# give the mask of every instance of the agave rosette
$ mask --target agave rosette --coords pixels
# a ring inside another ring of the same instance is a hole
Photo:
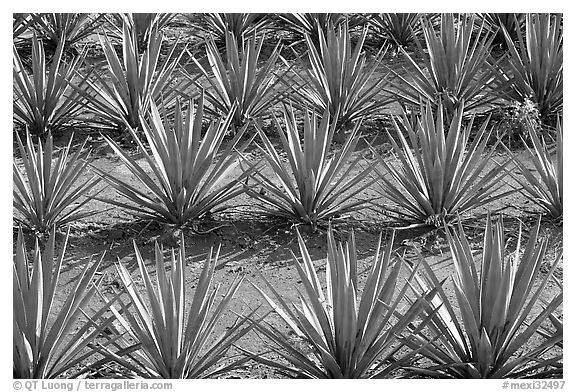
[[[439,226],[455,217],[457,213],[462,214],[512,193],[516,190],[500,191],[505,184],[502,180],[508,173],[509,158],[501,163],[492,159],[496,145],[488,150],[486,146],[490,135],[487,129],[489,118],[483,123],[473,140],[469,143],[473,120],[466,127],[462,127],[463,104],[458,108],[446,131],[444,116],[441,103],[434,119],[432,106],[428,103],[425,107],[421,106],[422,115],[413,123],[404,112],[402,117],[393,120],[397,138],[389,137],[394,152],[400,164],[397,168],[391,161],[383,159],[374,149],[374,154],[385,170],[375,169],[381,194],[395,203],[399,208],[398,213],[403,220]]]
[[[151,103],[150,124],[143,122],[143,132],[151,151],[150,153],[132,128],[128,129],[136,141],[145,162],[152,172],[146,171],[138,161],[108,136],[103,136],[110,146],[142,186],[136,187],[112,174],[96,169],[104,179],[131,203],[105,199],[104,201],[133,211],[146,217],[159,220],[166,223],[181,226],[203,216],[244,191],[240,182],[249,172],[244,173],[237,179],[225,180],[238,164],[240,154],[251,141],[247,140],[242,146],[239,142],[247,127],[242,128],[228,144],[220,151],[225,136],[228,131],[233,112],[210,123],[207,130],[203,132],[202,123],[204,112],[204,96],[202,92],[195,109],[193,101],[188,101],[188,109],[184,113],[179,102],[176,106],[172,127],[168,121],[165,113],[162,117],[155,104]]]
[[[406,332],[408,326],[416,319],[427,300],[433,293],[418,294],[409,306],[402,305],[403,298],[411,291],[410,283],[415,276],[416,268],[410,269],[405,282],[400,283],[403,260],[392,261],[392,238],[383,250],[379,242],[361,295],[359,286],[356,247],[353,233],[348,244],[342,245],[335,241],[331,227],[328,231],[328,255],[326,263],[326,292],[322,287],[314,264],[299,232],[298,238],[302,262],[292,255],[306,294],[297,289],[299,305],[282,297],[271,284],[265,281],[273,296],[254,285],[276,314],[287,324],[290,331],[297,336],[298,345],[284,330],[264,321],[255,324],[256,330],[274,344],[269,344],[270,350],[282,358],[282,362],[267,358],[264,354],[254,355],[255,360],[276,368],[290,377],[307,378],[385,378],[394,376],[394,372],[411,361],[418,350],[409,350],[399,353],[401,346],[398,337]]]
[[[14,99],[13,108],[15,121],[27,127],[29,131],[36,135],[42,135],[49,131],[55,132],[65,130],[74,121],[84,108],[84,101],[81,95],[71,85],[74,78],[79,68],[80,56],[67,63],[63,59],[64,44],[60,43],[57,47],[49,65],[47,64],[42,41],[32,36],[31,72],[29,75],[15,46],[13,48],[13,63]],[[79,81],[78,88],[83,87],[83,81]]]
[[[119,323],[108,349],[102,352],[108,356],[99,363],[100,366],[112,359],[139,377],[177,379],[215,377],[247,362],[250,358],[241,358],[230,363],[223,363],[228,350],[253,327],[243,315],[221,335],[212,340],[215,329],[220,323],[243,279],[238,277],[231,284],[223,295],[220,291],[220,283],[213,287],[214,271],[218,260],[219,248],[214,254],[211,250],[205,261],[191,302],[186,310],[185,263],[184,237],[177,252],[172,251],[167,264],[162,250],[156,243],[155,248],[155,264],[157,275],[157,281],[155,285],[138,248],[134,243],[135,254],[139,271],[144,283],[145,291],[141,293],[126,266],[120,262],[115,265],[131,301],[127,304],[120,300],[120,307],[115,306],[111,309]],[[220,302],[215,301],[221,296]]]
[[[222,41],[226,41],[226,36],[229,32],[236,38],[238,46],[242,46],[243,40],[256,31],[262,31],[270,25],[270,20],[266,14],[258,13],[207,13],[199,15],[208,27],[199,27],[208,33],[215,36]]]
[[[94,340],[113,322],[113,317],[106,317],[106,313],[114,299],[106,303],[97,311],[89,312],[88,303],[94,295],[101,278],[95,280],[95,275],[102,261],[102,257],[97,262],[87,262],[79,275],[75,278],[71,292],[64,296],[60,307],[56,307],[56,296],[69,233],[67,232],[60,256],[55,260],[55,246],[56,230],[52,229],[50,237],[42,253],[37,240],[32,261],[29,261],[24,243],[22,230],[19,230],[13,265],[13,376],[18,379],[27,378],[43,379],[61,377],[72,371],[87,359],[98,352],[93,347]],[[77,375],[88,371],[90,367],[85,366]],[[73,332],[74,338],[69,337]]]
[[[561,24],[562,14],[527,14],[524,22],[525,30],[523,35],[520,23],[516,23],[516,36],[519,37],[517,46],[508,32],[503,30],[506,41],[509,55],[506,62],[502,62],[500,69],[501,85],[496,93],[509,99],[521,102],[528,98],[537,104],[540,114],[543,119],[561,112],[563,107],[563,32]]]
[[[509,151],[510,156],[521,173],[523,177],[514,177],[521,187],[525,195],[538,205],[544,209],[548,215],[555,219],[562,218],[563,214],[563,131],[561,123],[559,119],[556,128],[556,148],[551,148],[547,147],[542,137],[538,135],[532,123],[528,126],[529,138],[533,148],[529,147],[527,141],[523,140],[524,145],[528,155],[531,166],[526,164]],[[534,174],[532,167],[534,168],[537,174]]]
[[[52,136],[48,134],[45,144],[39,143],[36,150],[28,132],[25,146],[17,135],[18,150],[22,161],[23,172],[15,160],[13,164],[13,177],[14,187],[13,194],[14,206],[22,217],[15,216],[16,221],[38,232],[48,232],[52,226],[61,227],[72,222],[97,213],[93,211],[85,211],[81,209],[95,196],[88,196],[89,191],[98,183],[99,179],[91,178],[81,181],[80,180],[90,162],[89,156],[90,152],[84,150],[85,141],[77,148],[75,153],[71,154],[72,137],[65,148],[61,149],[57,157],[55,155]]]
[[[360,18],[353,18],[350,20],[344,13],[283,13],[278,15],[278,20],[280,23],[278,28],[284,29],[296,34],[304,40],[304,37],[309,36],[311,40],[318,49],[320,44],[319,36],[319,32],[327,32],[331,27],[329,26],[336,26],[346,22],[350,23],[354,25],[362,23],[364,21]]]
[[[235,108],[233,123],[236,127],[243,125],[249,120],[259,118],[277,102],[281,94],[280,81],[286,70],[279,74],[276,66],[280,57],[280,41],[274,48],[265,63],[259,67],[263,42],[263,37],[257,38],[256,31],[239,46],[233,33],[226,31],[225,35],[226,49],[226,56],[224,61],[213,38],[209,37],[206,44],[206,52],[209,65],[209,70],[202,66],[194,57],[194,61],[212,88],[206,91],[206,97],[217,112],[222,113],[228,113]]]
[[[407,47],[413,40],[415,35],[421,34],[420,15],[419,13],[380,13],[376,14],[370,15],[368,19],[368,23],[381,33],[387,41],[392,43],[397,47]]]
[[[284,79],[291,87],[291,99],[295,99],[300,107],[310,107],[320,114],[329,109],[333,121],[338,121],[339,125],[349,124],[363,117],[373,115],[392,100],[383,99],[379,94],[387,81],[387,76],[376,77],[376,72],[386,52],[386,47],[382,48],[371,61],[367,61],[366,56],[362,51],[368,28],[364,28],[355,46],[352,47],[351,36],[348,30],[348,23],[343,23],[336,27],[330,24],[327,32],[318,31],[320,49],[318,50],[309,35],[305,36],[308,52],[309,66],[300,61],[305,74],[304,78],[295,73],[292,77]]]
[[[113,124],[118,127],[130,127],[141,131],[143,126],[141,117],[148,113],[151,102],[163,101],[165,106],[171,106],[179,95],[188,96],[186,92],[192,81],[183,78],[179,83],[174,84],[174,75],[184,51],[176,56],[177,41],[171,46],[163,61],[160,61],[164,39],[162,33],[159,33],[157,23],[153,26],[148,39],[144,53],[140,55],[136,30],[130,18],[124,16],[122,41],[123,55],[121,61],[108,36],[98,36],[106,59],[106,67],[102,70],[93,72],[95,80],[88,80],[89,89],[77,89],[88,101],[88,107],[97,117],[94,121],[106,124]]]
[[[478,271],[471,247],[460,224],[455,234],[447,230],[448,238],[455,269],[453,284],[458,306],[454,306],[432,270],[428,266],[426,276],[417,280],[424,289],[436,288],[439,294],[430,301],[431,306],[428,311],[440,309],[430,316],[429,328],[435,339],[429,345],[429,337],[422,333],[412,336],[404,341],[412,348],[423,347],[420,353],[435,364],[425,369],[412,369],[417,373],[435,377],[474,378],[516,378],[548,376],[562,372],[562,354],[552,349],[563,340],[562,328],[538,341],[532,340],[539,332],[542,324],[562,306],[562,291],[548,301],[539,302],[543,292],[562,256],[558,255],[545,275],[540,278],[539,272],[545,257],[547,239],[538,242],[539,220],[533,228],[522,254],[520,250],[522,235],[518,235],[516,250],[510,259],[506,254],[506,242],[502,217],[494,225],[488,218],[484,235],[483,250]],[[530,314],[536,309],[535,315]]]
[[[31,20],[30,26],[40,35],[55,47],[61,43],[67,50],[73,45],[77,44],[91,35],[101,26],[105,16],[104,14],[76,13],[34,13],[29,15]]]
[[[138,46],[139,50],[143,50],[152,35],[157,33],[154,30],[160,31],[170,23],[177,15],[173,13],[129,13],[125,14],[113,14],[114,18],[118,25],[118,33],[121,38],[123,34],[123,24],[125,19],[127,19],[133,27],[136,34]],[[117,27],[115,23],[113,23],[113,27]]]
[[[252,176],[262,188],[263,192],[257,192],[254,187],[247,189],[248,194],[266,203],[261,208],[268,214],[298,221],[310,225],[315,229],[320,221],[334,218],[362,208],[365,201],[361,199],[345,201],[353,190],[358,195],[373,182],[360,183],[370,174],[371,167],[361,167],[360,162],[363,158],[361,154],[353,155],[360,138],[360,122],[356,123],[354,128],[341,148],[331,154],[330,150],[336,126],[336,122],[330,123],[330,114],[327,109],[318,123],[317,114],[305,112],[302,140],[300,136],[300,130],[292,107],[284,107],[284,129],[275,116],[274,120],[283,149],[286,154],[288,165],[284,163],[282,157],[262,130],[256,125],[257,131],[263,145],[258,147],[273,172],[274,177],[263,174],[255,164],[249,166],[256,171]]]
[[[494,35],[482,21],[477,31],[476,25],[476,16],[463,16],[456,20],[452,14],[441,14],[439,34],[432,21],[422,18],[421,23],[425,44],[425,48],[419,39],[415,37],[418,58],[423,58],[422,66],[404,48],[400,49],[407,61],[403,74],[393,71],[399,80],[394,87],[396,91],[391,90],[401,101],[418,106],[423,99],[435,105],[439,98],[448,113],[454,113],[459,106],[464,105],[466,112],[470,110],[489,103],[496,98],[489,93],[493,90],[496,77],[495,63],[490,54],[490,48]]]

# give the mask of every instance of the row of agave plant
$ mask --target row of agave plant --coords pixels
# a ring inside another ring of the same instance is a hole
[[[158,16],[147,19],[147,24],[135,16],[121,15],[122,26],[110,31],[96,31],[105,60],[100,62],[89,59],[84,48],[68,62],[65,55],[66,39],[60,38],[48,67],[42,43],[37,36],[43,30],[36,28],[24,42],[32,42],[30,59],[22,59],[15,43],[14,48],[14,120],[37,135],[64,130],[82,121],[104,126],[142,128],[142,117],[147,120],[151,101],[173,107],[176,97],[191,98],[198,96],[198,87],[208,85],[207,97],[214,115],[226,114],[235,106],[234,125],[238,127],[250,119],[261,119],[275,103],[289,100],[301,108],[310,107],[320,115],[328,108],[333,119],[344,128],[361,117],[374,116],[393,101],[416,106],[424,99],[434,105],[440,101],[451,114],[462,104],[465,112],[505,101],[523,102],[527,99],[535,104],[543,120],[553,119],[562,110],[563,58],[563,38],[561,15],[541,14],[514,17],[514,29],[497,23],[488,16],[440,14],[430,16],[415,14],[405,22],[415,44],[414,51],[399,45],[399,50],[405,61],[402,67],[388,65],[385,57],[390,44],[384,44],[374,53],[369,54],[365,43],[368,35],[380,31],[374,24],[375,16],[363,24],[356,22],[353,35],[347,18],[338,23],[330,18],[311,17],[314,23],[297,14],[294,20],[284,15],[281,19],[303,35],[303,55],[292,49],[293,61],[287,61],[281,38],[266,56],[262,52],[265,35],[260,24],[236,27],[242,15],[219,20],[205,16],[213,24],[221,24],[225,55],[221,55],[221,46],[210,34],[202,43],[205,48],[205,57],[198,46],[180,45],[178,38],[167,48],[162,28],[168,22]],[[504,55],[496,56],[493,42],[499,33],[504,34],[507,50]],[[122,57],[117,54],[114,36],[119,36],[122,46]],[[21,24],[14,23],[15,35],[23,36]]]
[[[122,261],[115,264],[123,286],[111,296],[99,288],[103,277],[96,278],[101,261],[88,261],[59,308],[54,304],[67,241],[55,260],[55,230],[42,253],[37,242],[35,252],[29,262],[21,230],[18,237],[13,273],[14,334],[13,373],[15,378],[95,377],[195,378],[217,377],[255,361],[275,369],[285,376],[300,378],[391,378],[420,376],[438,378],[545,378],[562,376],[563,323],[556,312],[561,311],[562,287],[552,273],[563,256],[559,254],[544,277],[539,276],[545,257],[547,240],[538,241],[539,220],[521,253],[521,232],[515,252],[507,253],[502,216],[494,223],[488,218],[484,235],[483,251],[478,268],[461,225],[456,229],[446,229],[455,271],[449,283],[440,279],[422,256],[417,263],[408,262],[392,252],[392,239],[382,246],[379,242],[365,280],[359,268],[353,231],[348,243],[336,243],[332,229],[328,229],[328,253],[325,265],[324,286],[302,238],[298,232],[301,258],[292,257],[302,284],[296,288],[297,300],[284,297],[264,278],[265,287],[249,282],[272,309],[266,312],[259,306],[246,314],[233,311],[230,306],[245,279],[238,275],[222,294],[213,282],[219,249],[207,255],[190,300],[186,296],[186,257],[183,237],[179,249],[172,249],[167,260],[160,246],[155,247],[156,280],[152,278],[138,248],[134,245],[142,291]],[[266,347],[261,353],[242,348],[242,340],[251,334]],[[541,296],[548,283],[559,284],[560,292],[548,301]],[[456,303],[449,298],[447,285],[452,285]],[[225,328],[221,335],[214,336],[218,327]],[[98,302],[96,309],[87,305]]]
[[[318,225],[369,206],[390,215],[394,210],[402,221],[417,225],[441,226],[452,221],[459,214],[464,214],[514,192],[521,191],[554,218],[561,218],[563,209],[562,126],[557,124],[557,149],[549,149],[535,129],[530,128],[531,149],[525,144],[531,161],[523,162],[509,150],[508,158],[496,159],[494,152],[497,145],[488,148],[487,119],[472,140],[471,135],[472,122],[462,127],[462,107],[445,123],[443,110],[435,112],[430,105],[422,107],[422,115],[412,119],[405,115],[392,119],[397,138],[390,137],[394,157],[384,158],[371,146],[368,155],[355,151],[361,137],[359,120],[339,149],[331,150],[332,140],[337,129],[327,110],[320,119],[313,113],[305,112],[302,125],[298,125],[294,109],[286,106],[281,121],[274,117],[282,150],[275,146],[258,124],[254,124],[257,133],[252,137],[242,138],[251,123],[243,126],[229,142],[223,142],[235,111],[213,122],[203,131],[204,98],[202,94],[196,105],[189,100],[187,109],[176,106],[172,125],[152,102],[151,123],[144,123],[143,131],[148,146],[139,138],[134,129],[128,128],[139,148],[141,159],[137,159],[108,136],[103,136],[132,175],[128,181],[94,166],[97,176],[80,178],[91,161],[90,152],[83,149],[83,144],[72,153],[71,142],[56,154],[51,136],[36,148],[29,133],[26,145],[17,137],[18,148],[22,163],[15,159],[13,165],[15,220],[37,232],[48,232],[53,225],[59,227],[98,211],[85,211],[86,203],[95,198],[131,211],[147,219],[152,219],[177,228],[196,223],[209,214],[231,205],[230,200],[245,192],[259,202],[254,204],[265,214],[284,218],[316,229]],[[124,198],[102,199],[92,191],[102,178]],[[261,142],[254,144],[263,157],[257,161],[249,160],[243,153],[257,135]],[[362,197],[362,191],[369,187],[379,192],[386,204]],[[511,176],[519,185],[507,190],[504,176]],[[520,174],[510,171],[511,161],[519,169]],[[265,165],[272,172],[272,176],[263,171]]]

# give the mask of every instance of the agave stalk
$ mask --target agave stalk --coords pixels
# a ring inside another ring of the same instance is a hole
[[[296,336],[300,346],[286,334],[285,329],[263,322],[256,323],[256,330],[272,342],[271,350],[286,362],[256,356],[255,360],[277,368],[289,376],[302,378],[384,378],[393,376],[393,372],[410,361],[417,350],[409,350],[398,354],[400,347],[398,336],[404,334],[409,324],[416,319],[431,293],[420,295],[405,310],[401,304],[409,289],[417,268],[408,271],[409,275],[403,285],[399,282],[403,265],[402,260],[393,261],[391,256],[393,237],[382,251],[379,241],[363,290],[360,295],[355,240],[352,232],[349,243],[343,245],[336,242],[331,227],[328,231],[328,254],[326,264],[326,291],[322,288],[318,274],[303,240],[298,232],[298,238],[302,262],[293,254],[293,259],[305,291],[305,295],[296,289],[300,306],[283,298],[272,285],[265,281],[273,296],[269,296],[265,291],[254,285],[263,297]]]
[[[508,61],[501,68],[501,76],[505,82],[497,92],[499,95],[505,94],[506,98],[521,102],[528,98],[537,104],[542,119],[546,119],[551,116],[562,111],[563,103],[563,34],[561,26],[561,15],[555,14],[527,14],[525,21],[525,34],[522,34],[520,23],[516,23],[516,35],[520,37],[517,48],[508,32],[504,32],[509,53]]]
[[[211,122],[205,133],[202,128],[202,121],[204,114],[204,96],[202,92],[195,110],[193,101],[188,101],[188,110],[184,113],[179,102],[176,106],[173,127],[169,124],[165,114],[163,119],[155,104],[151,102],[150,125],[143,121],[143,132],[151,151],[150,153],[136,135],[136,131],[131,128],[127,129],[136,141],[144,160],[152,172],[147,172],[140,163],[108,136],[103,137],[142,186],[135,186],[108,173],[97,169],[99,173],[114,189],[132,203],[113,200],[103,200],[109,203],[134,211],[147,217],[178,226],[197,219],[243,192],[241,181],[248,173],[243,174],[240,178],[226,181],[227,177],[238,164],[239,156],[251,140],[240,146],[239,141],[247,127],[242,128],[223,150],[219,151],[230,124],[233,113]]]
[[[182,92],[192,82],[187,82],[186,86],[172,86],[173,76],[184,51],[175,56],[176,42],[169,50],[163,62],[159,61],[162,50],[163,34],[158,32],[158,26],[154,24],[143,55],[139,56],[138,38],[134,26],[128,17],[124,17],[122,46],[124,57],[120,60],[108,36],[99,36],[100,43],[105,54],[107,66],[102,74],[95,72],[96,81],[88,81],[91,88],[87,90],[79,89],[80,93],[87,98],[90,110],[98,117],[98,121],[115,124],[119,128],[127,127],[142,131],[142,117],[149,112],[150,102],[155,102],[162,98],[167,105],[172,103],[178,93]]]
[[[522,174],[522,178],[514,177],[515,181],[521,186],[526,196],[536,204],[543,208],[549,216],[555,219],[560,219],[563,215],[563,131],[561,123],[559,119],[556,129],[556,149],[547,148],[543,139],[537,132],[533,124],[529,123],[528,130],[531,144],[534,148],[529,147],[527,142],[523,139],[524,146],[529,155],[529,159],[531,166],[525,164],[509,150],[508,151],[510,156]],[[538,174],[533,174],[532,166]],[[555,159],[552,157],[555,151]]]
[[[250,358],[242,358],[231,363],[222,363],[228,350],[254,326],[243,317],[212,342],[212,336],[216,326],[221,325],[222,319],[243,280],[237,276],[224,294],[220,294],[220,283],[213,287],[214,272],[218,259],[220,248],[213,254],[212,249],[205,261],[191,302],[186,310],[186,289],[184,236],[177,254],[172,249],[167,268],[162,249],[156,243],[155,248],[155,265],[157,273],[157,285],[153,283],[138,247],[134,244],[135,253],[139,271],[145,285],[145,293],[138,292],[136,283],[123,263],[119,262],[115,265],[131,301],[132,308],[120,301],[121,308],[112,309],[124,333],[115,343],[119,349],[113,357],[119,363],[142,377],[178,379],[215,377],[247,362]],[[216,304],[217,297],[222,297],[220,303]]]
[[[372,181],[359,185],[367,176],[371,169],[360,167],[361,153],[353,158],[354,151],[360,138],[360,122],[357,123],[340,150],[335,152],[330,156],[330,149],[335,130],[336,123],[330,124],[330,113],[326,110],[319,123],[315,114],[306,112],[304,118],[303,140],[301,140],[299,127],[292,107],[285,107],[283,112],[285,131],[276,117],[274,119],[281,143],[288,160],[288,166],[284,162],[279,153],[259,126],[255,126],[264,146],[257,146],[274,174],[275,179],[256,171],[253,177],[262,188],[263,192],[257,192],[253,189],[247,189],[248,194],[265,203],[261,208],[268,214],[296,220],[304,224],[311,225],[314,231],[319,221],[331,219],[362,208],[365,200],[348,200],[353,189],[356,194],[371,185]]]
[[[296,74],[288,82],[292,87],[292,99],[296,99],[300,107],[312,107],[320,114],[329,109],[332,121],[337,122],[341,125],[350,124],[354,121],[374,114],[390,102],[377,96],[386,83],[387,76],[375,78],[375,72],[381,63],[386,51],[385,46],[369,63],[362,51],[368,28],[364,28],[355,47],[352,47],[351,38],[348,28],[348,23],[342,23],[336,29],[330,24],[327,33],[318,30],[319,44],[320,50],[318,50],[309,35],[304,36],[307,46],[310,66],[301,63],[306,77],[301,77]]]
[[[392,91],[401,101],[417,106],[424,99],[434,105],[439,99],[450,115],[461,105],[465,105],[465,112],[491,102],[495,97],[489,94],[496,76],[496,71],[493,66],[494,62],[489,53],[494,34],[487,29],[483,20],[479,28],[475,28],[475,16],[468,17],[463,16],[457,20],[450,14],[442,14],[440,20],[440,32],[437,33],[432,21],[422,18],[420,22],[425,42],[425,48],[419,39],[414,37],[417,48],[417,58],[423,58],[422,66],[404,49],[400,48],[407,61],[403,74],[393,71],[399,79],[395,87],[399,91]]]
[[[19,230],[13,266],[13,378],[52,378],[61,377],[74,368],[87,358],[96,353],[91,343],[101,334],[103,330],[111,325],[113,318],[104,316],[112,301],[107,303],[95,312],[88,314],[87,304],[92,298],[101,279],[93,280],[103,258],[95,262],[87,262],[79,276],[73,280],[74,284],[68,295],[64,295],[62,305],[57,308],[55,298],[59,289],[58,285],[69,232],[67,232],[60,257],[54,260],[56,232],[54,228],[42,255],[37,239],[33,259],[29,262],[23,239],[22,230]],[[79,326],[77,332],[72,329]],[[85,321],[79,321],[85,316]],[[86,372],[90,367],[84,367]]]
[[[46,63],[45,54],[42,42],[33,35],[32,40],[31,71],[29,75],[15,46],[13,48],[13,63],[14,99],[13,108],[15,121],[26,127],[35,135],[40,136],[49,131],[56,132],[66,129],[82,111],[84,107],[84,101],[81,97],[70,85],[78,69],[80,56],[68,63],[63,60],[63,52],[64,48],[63,44],[58,45],[50,64]],[[78,87],[82,87],[82,81]]]
[[[420,18],[423,16],[417,13],[382,13],[371,15],[368,20],[369,24],[373,26],[379,33],[383,35],[384,39],[398,48],[402,47],[406,47],[413,42],[414,36],[418,36],[421,32]]]
[[[495,225],[488,219],[484,236],[483,249],[479,272],[461,224],[455,233],[446,230],[456,273],[452,280],[458,305],[454,307],[431,268],[420,283],[423,288],[435,287],[439,293],[430,303],[436,308],[441,307],[431,318],[430,329],[437,337],[433,344],[427,344],[419,353],[434,362],[432,367],[420,370],[424,374],[435,377],[473,378],[514,378],[533,377],[547,373],[550,367],[555,367],[563,356],[548,352],[562,339],[562,330],[541,339],[534,346],[528,343],[537,335],[540,327],[562,304],[562,293],[557,294],[551,301],[538,305],[538,301],[562,256],[557,257],[548,273],[540,280],[539,271],[545,256],[547,239],[538,242],[539,220],[533,229],[521,255],[520,249],[522,235],[518,235],[517,247],[511,258],[506,257],[503,221],[501,215]],[[410,347],[420,347],[428,340],[423,333],[405,340]]]
[[[492,160],[496,145],[487,151],[486,145],[491,132],[487,130],[489,117],[483,124],[470,144],[469,143],[473,120],[466,128],[462,128],[462,117],[465,105],[460,105],[450,122],[449,128],[445,130],[443,109],[441,103],[434,119],[432,106],[428,103],[420,109],[422,114],[414,124],[405,113],[397,119],[392,118],[399,144],[389,133],[389,139],[399,162],[399,167],[384,159],[373,149],[374,154],[386,171],[375,170],[381,194],[401,208],[398,212],[402,219],[413,223],[439,226],[453,219],[457,213],[464,213],[505,196],[515,191],[499,192],[504,185],[502,180],[508,173],[507,167],[509,159],[501,163]],[[486,169],[491,164],[492,168]]]
[[[259,118],[280,99],[279,82],[285,71],[278,75],[275,68],[280,57],[280,41],[274,48],[265,63],[259,69],[258,64],[260,58],[263,41],[261,36],[258,43],[255,30],[250,38],[244,41],[242,46],[238,47],[235,36],[231,32],[225,31],[226,45],[226,61],[223,60],[213,38],[209,36],[206,45],[206,52],[210,69],[205,69],[194,57],[194,61],[212,88],[206,92],[206,97],[218,113],[228,113],[236,107],[232,123],[236,126],[242,126],[249,120]]]
[[[52,137],[49,132],[45,145],[38,143],[37,151],[34,147],[31,136],[28,132],[25,147],[17,134],[18,151],[22,160],[23,171],[14,159],[13,166],[13,179],[14,185],[13,196],[14,206],[22,217],[15,217],[16,221],[37,232],[44,233],[49,231],[52,226],[61,227],[71,222],[93,215],[96,211],[82,211],[83,206],[95,196],[85,196],[100,180],[94,177],[79,181],[90,161],[90,151],[84,151],[85,140],[77,149],[75,153],[71,154],[72,137],[66,147],[55,156]]]

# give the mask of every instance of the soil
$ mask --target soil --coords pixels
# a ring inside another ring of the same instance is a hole
[[[197,223],[196,228],[183,228],[186,251],[186,297],[190,301],[204,259],[211,248],[221,246],[215,279],[225,289],[238,274],[246,277],[230,308],[238,313],[245,313],[262,305],[262,313],[269,307],[248,281],[264,288],[264,278],[287,298],[296,299],[296,290],[300,285],[293,254],[299,255],[295,232],[296,224],[259,215],[257,204],[246,195],[241,195],[228,203],[229,208]],[[99,213],[70,225],[71,232],[57,297],[69,291],[72,283],[86,261],[105,255],[101,269],[105,275],[102,288],[106,293],[124,289],[113,264],[120,259],[135,276],[139,275],[134,256],[135,243],[153,272],[154,241],[165,237],[166,228],[154,221],[145,221],[101,201],[91,200],[85,208]],[[387,242],[395,231],[394,248],[396,253],[407,258],[417,257],[413,247],[417,247],[442,278],[453,273],[449,249],[442,229],[430,228],[401,229],[402,224],[381,210],[372,207],[353,214],[333,223],[339,239],[345,240],[351,231],[355,232],[359,261],[359,272],[368,270],[381,234]],[[473,212],[464,225],[469,239],[475,250],[481,250],[486,211],[500,211],[505,215],[507,237],[516,238],[519,222],[523,223],[523,232],[527,233],[534,223],[540,210],[520,193],[516,193]],[[137,183],[110,149],[103,147],[100,139],[92,136],[91,143],[96,155],[93,165],[101,170],[133,183]],[[318,270],[323,270],[327,252],[325,228],[314,233],[299,228]],[[562,250],[562,224],[543,219],[540,238],[548,237],[547,264]],[[263,365],[250,363],[244,368],[227,374],[225,378],[280,378],[284,376]],[[266,347],[260,337],[250,334],[238,344],[251,352],[262,352]],[[121,199],[103,180],[92,192],[102,198]],[[377,138],[368,138],[379,151],[389,151],[382,134]],[[235,316],[230,311],[216,330],[215,336],[234,321]],[[550,284],[544,295],[547,301],[559,292],[557,285]],[[374,187],[370,187],[361,194],[350,197],[370,198],[377,195]],[[166,250],[178,243],[172,238],[162,244]],[[562,263],[555,273],[562,282]],[[507,177],[505,187],[514,186],[514,181]],[[28,234],[27,244],[30,250],[34,240]],[[247,154],[257,160],[256,149]],[[519,151],[518,156],[525,161],[526,153]],[[386,206],[386,200],[378,200],[379,206]],[[374,129],[367,129],[368,134],[377,135]],[[362,165],[371,164],[368,155]],[[238,169],[229,176],[234,177],[241,173]],[[451,284],[446,284],[447,291],[451,294]],[[543,268],[540,278],[547,272]],[[210,231],[204,235],[196,233]]]

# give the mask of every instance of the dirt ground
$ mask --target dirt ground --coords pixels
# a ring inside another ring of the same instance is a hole
[[[186,280],[188,289],[187,298],[191,299],[197,278],[203,261],[211,247],[222,246],[216,270],[215,282],[221,283],[224,290],[238,274],[246,277],[232,305],[235,312],[242,313],[261,305],[268,310],[261,297],[248,281],[262,287],[264,278],[288,298],[297,298],[295,289],[300,283],[293,261],[292,251],[298,256],[298,248],[295,234],[296,226],[291,223],[259,215],[256,203],[246,195],[241,195],[228,203],[230,208],[198,223],[197,230],[210,233],[202,235],[194,233],[191,229],[184,229],[187,260]],[[105,276],[102,289],[109,293],[124,289],[113,263],[119,259],[137,276],[138,270],[134,255],[134,241],[152,269],[154,241],[162,238],[166,228],[155,222],[141,220],[122,210],[100,201],[93,200],[85,207],[100,213],[72,224],[60,291],[67,294],[72,282],[88,259],[104,256],[102,267]],[[381,232],[386,242],[395,233],[394,247],[397,254],[407,258],[416,257],[414,246],[420,250],[429,264],[434,266],[440,276],[448,276],[453,272],[448,245],[442,229],[427,228],[409,229],[398,228],[401,224],[383,212],[391,207],[383,200],[377,200],[380,207],[363,210],[333,224],[339,238],[343,240],[354,230],[359,257],[359,271],[367,272]],[[537,219],[538,209],[519,192],[472,212],[474,219],[466,220],[465,225],[468,236],[476,250],[481,251],[481,242],[487,211],[502,211],[505,217],[507,237],[517,238],[519,222],[523,222],[523,232],[527,233]],[[103,146],[100,139],[93,135],[91,140],[96,156],[93,166],[136,184],[128,171],[110,149]],[[309,251],[316,262],[318,270],[323,270],[327,251],[325,229],[320,229],[317,233],[302,232]],[[549,238],[547,261],[551,262],[562,249],[562,224],[543,219],[540,236]],[[232,378],[277,378],[282,377],[270,368],[251,363],[247,366],[226,376]],[[253,352],[264,351],[265,345],[258,335],[251,334],[241,342],[241,346]],[[119,195],[102,181],[91,193],[99,192],[101,198],[120,199]],[[363,193],[350,197],[370,198],[378,196],[372,186]],[[217,329],[221,330],[234,321],[235,316],[230,312]],[[551,283],[544,296],[550,298],[558,292],[558,288]],[[163,244],[165,250],[178,244],[170,239]],[[247,156],[258,159],[258,153],[253,148]],[[562,280],[563,272],[561,264],[555,275]],[[389,150],[384,143],[377,147],[382,151]],[[233,177],[241,173],[238,169],[229,175]],[[362,165],[371,164],[368,155]],[[27,244],[30,249],[33,241],[29,236]],[[524,159],[527,152],[517,152]],[[506,183],[513,185],[511,178],[506,178]],[[503,159],[502,153],[496,159]]]

